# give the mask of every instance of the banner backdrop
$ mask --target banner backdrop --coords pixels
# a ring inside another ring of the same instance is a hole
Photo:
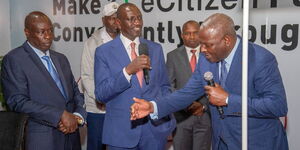
[[[1,0],[0,3],[0,56],[4,55],[5,54],[11,49],[10,36],[10,15],[9,0]]]
[[[290,149],[297,149],[300,145],[298,141],[300,134],[298,127],[300,123],[297,116],[298,111],[297,108],[300,104],[297,91],[300,80],[295,76],[300,75],[300,69],[296,66],[300,64],[299,37],[299,27],[300,21],[299,17],[300,11],[300,0],[267,0],[269,1],[250,0],[249,40],[269,49],[272,53],[276,55],[282,75],[287,94],[289,111],[287,131],[289,140]],[[10,14],[4,14],[5,21],[6,23],[10,23],[10,33],[3,42],[1,38],[1,56],[9,50],[2,51],[3,44],[5,48],[14,48],[22,44],[25,40],[23,31],[24,25],[24,17],[30,12],[36,10],[42,11],[48,15],[53,22],[55,34],[53,49],[65,54],[68,58],[71,64],[75,76],[78,80],[80,73],[80,66],[81,54],[83,47],[83,42],[97,29],[102,26],[101,18],[103,6],[112,1],[123,3],[123,0],[21,0],[0,1],[2,7],[6,9],[10,8]],[[182,43],[180,37],[182,24],[191,19],[201,22],[210,15],[217,12],[226,14],[232,17],[236,25],[236,30],[240,35],[242,31],[242,0],[126,0],[137,5],[140,9],[143,15],[144,25],[142,37],[149,39],[162,44],[165,55]],[[1,14],[1,37],[3,36],[2,31],[9,33],[7,26],[2,26],[2,12]]]

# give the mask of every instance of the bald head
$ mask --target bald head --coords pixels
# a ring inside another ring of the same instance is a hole
[[[201,25],[200,29],[204,29],[202,28],[208,29],[210,30],[212,34],[216,34],[228,35],[235,37],[236,35],[236,33],[234,27],[234,23],[232,19],[228,16],[224,14],[220,13],[216,13],[207,18]]]
[[[138,8],[136,7],[137,6],[131,3],[124,3],[120,5],[117,11],[117,18],[119,18],[119,19],[127,12],[132,10],[136,10],[140,12]]]
[[[50,22],[48,23],[52,24],[50,18],[49,20],[48,16],[43,13],[39,11],[34,11],[30,13],[26,16],[24,24],[25,26],[25,28],[30,29],[30,28],[34,22]]]
[[[201,46],[201,52],[203,52],[208,60],[211,62],[218,62],[228,57],[228,56],[234,47],[236,43],[237,37],[234,27],[234,23],[232,19],[228,16],[224,14],[219,13],[215,13],[217,14],[214,14],[209,17],[201,24],[199,33]]]

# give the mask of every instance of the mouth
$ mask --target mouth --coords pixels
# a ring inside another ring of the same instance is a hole
[[[50,47],[52,44],[52,42],[46,42],[42,44],[44,45],[42,46],[46,47]]]
[[[140,32],[141,31],[141,27],[134,27],[133,30],[137,32]]]
[[[43,44],[46,46],[51,46],[52,43],[50,42],[46,43]]]

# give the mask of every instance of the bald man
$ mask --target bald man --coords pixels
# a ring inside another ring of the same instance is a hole
[[[242,72],[242,41],[241,37],[237,36],[234,27],[234,22],[230,17],[224,14],[217,13],[209,17],[201,24],[200,31],[201,55],[195,72],[183,89],[177,91],[171,95],[163,98],[152,103],[139,99],[135,99],[136,103],[132,107],[132,120],[145,116],[152,113],[160,118],[170,113],[184,108],[190,104],[198,97],[206,93],[209,98],[212,122],[213,136],[212,146],[213,150],[240,150],[242,145],[241,138],[241,114]],[[248,84],[248,150],[288,150],[287,137],[279,118],[287,114],[287,105],[285,91],[275,56],[264,48],[252,43],[247,44],[249,48],[248,59],[249,63]],[[206,72],[212,72],[215,83],[215,87],[207,85],[203,77]]]
[[[26,129],[25,148],[27,150],[81,150],[78,126],[83,124],[86,117],[86,112],[83,106],[84,102],[82,94],[79,91],[71,70],[70,65],[67,59],[64,55],[50,49],[53,39],[53,28],[51,20],[42,12],[35,11],[28,14],[25,19],[25,27],[24,31],[27,39],[24,44],[17,48],[10,51],[3,59],[3,64],[1,77],[3,85],[4,93],[5,98],[10,109],[16,112],[21,112],[30,115]]]

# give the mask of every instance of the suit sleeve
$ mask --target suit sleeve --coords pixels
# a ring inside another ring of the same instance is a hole
[[[176,91],[169,95],[164,97],[160,100],[156,100],[158,112],[158,118],[161,118],[169,114],[185,108],[191,104],[196,99],[203,95],[204,95],[204,86],[203,79],[201,73],[200,67],[198,65],[195,71],[185,86],[181,89]]]
[[[110,100],[116,96],[117,96],[127,89],[130,88],[131,84],[127,80],[123,73],[122,67],[120,70],[116,71],[118,73],[111,73],[113,72],[108,64],[109,61],[117,61],[115,60],[109,60],[109,56],[106,56],[104,52],[105,48],[104,49],[102,45],[96,49],[95,58],[94,70],[95,84],[95,93],[96,99],[104,103],[106,103]]]
[[[64,55],[65,60],[67,63],[71,73],[70,76],[72,84],[72,90],[71,88],[73,95],[73,99],[72,99],[75,103],[75,108],[73,112],[72,113],[76,112],[80,114],[83,118],[85,121],[87,115],[86,111],[84,107],[84,98],[82,93],[80,93],[77,82],[76,82],[71,70],[71,67],[67,58]]]
[[[269,55],[263,58],[262,62],[259,62],[260,66],[255,72],[253,83],[247,83],[249,84],[253,84],[255,92],[257,93],[255,97],[248,97],[248,113],[249,117],[268,117],[275,118],[287,115],[287,107],[285,90],[282,81],[277,62],[273,55]],[[228,101],[229,102],[228,107],[228,113],[241,112],[241,95],[233,94],[230,93]]]
[[[29,86],[27,81],[26,76],[23,71],[20,64],[14,58],[10,56],[6,56],[3,60],[2,71],[1,71],[4,94],[5,98],[10,109],[14,111],[28,114],[30,118],[42,124],[50,126],[57,127],[59,121],[62,114],[64,110],[50,105],[39,104],[36,100],[32,100],[29,94],[28,87]]]

